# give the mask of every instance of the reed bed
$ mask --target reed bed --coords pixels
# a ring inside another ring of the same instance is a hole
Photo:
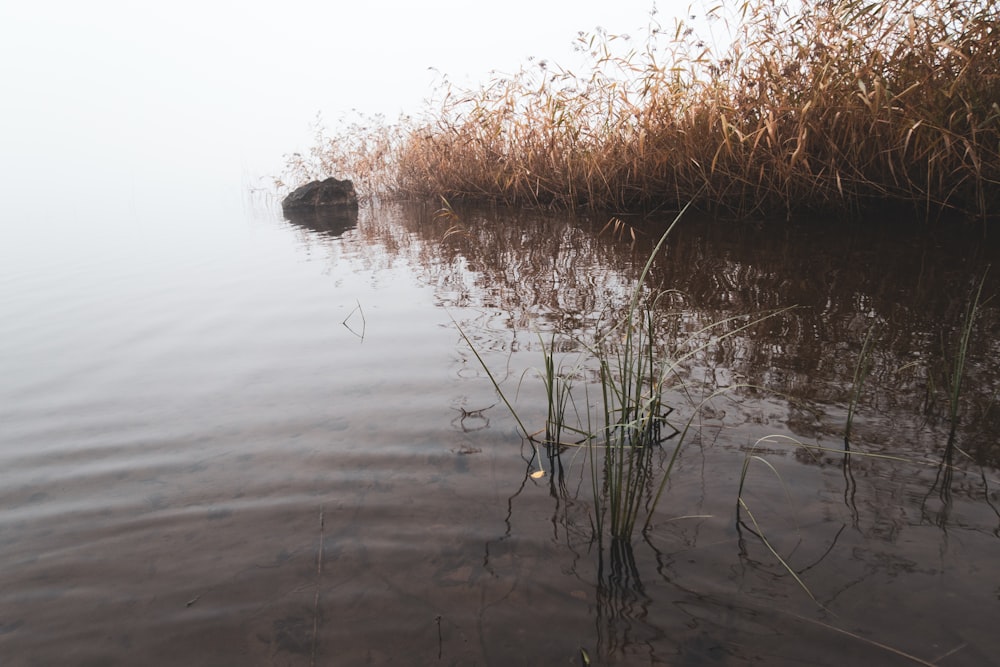
[[[588,65],[577,73],[543,62],[530,63],[513,75],[497,77],[470,91],[444,85],[423,118],[375,128],[370,146],[345,134],[323,142],[322,156],[359,177],[374,168],[382,171],[373,181],[383,195],[488,200],[511,205],[628,210],[677,209],[692,200],[700,208],[737,216],[791,214],[816,210],[837,215],[866,214],[886,208],[918,211],[923,218],[949,213],[995,219],[1000,192],[1000,0],[804,0],[747,0],[726,17],[718,7],[711,23],[726,38],[709,42],[681,20],[665,28],[653,12],[644,40],[600,32],[579,35],[577,45]]]

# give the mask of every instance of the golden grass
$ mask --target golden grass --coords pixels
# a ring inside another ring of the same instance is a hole
[[[715,24],[731,27],[732,43],[717,53],[680,21],[667,31],[652,18],[644,44],[606,33],[580,34],[578,47],[589,56],[589,71],[579,75],[541,62],[468,91],[445,87],[424,120],[354,127],[322,143],[313,157],[327,161],[330,174],[353,176],[368,192],[394,196],[489,200],[514,205],[612,209],[677,209],[692,200],[700,207],[738,216],[818,212],[860,214],[887,208],[917,209],[924,218],[951,212],[983,219],[996,217],[1000,202],[1000,0],[833,0],[827,1],[747,0],[728,21],[721,16]]]

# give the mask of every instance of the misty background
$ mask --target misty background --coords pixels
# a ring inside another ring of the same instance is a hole
[[[317,113],[330,125],[353,110],[394,119],[401,113],[418,113],[443,76],[459,85],[475,85],[490,78],[491,71],[514,72],[531,57],[572,67],[576,61],[572,46],[577,33],[601,26],[612,34],[637,33],[649,23],[652,0],[530,2],[522,0],[483,4],[443,0],[422,3],[212,2],[138,3],[108,0],[91,3],[62,2],[4,3],[0,10],[0,77],[3,87],[0,132],[5,187],[13,198],[43,196],[50,179],[71,180],[85,175],[116,187],[158,180],[179,170],[189,176],[255,179],[271,175],[283,165],[282,155],[309,148]],[[667,26],[688,4],[660,1],[658,19]]]

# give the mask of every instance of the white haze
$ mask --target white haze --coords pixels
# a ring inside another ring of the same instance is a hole
[[[491,70],[514,71],[530,57],[572,64],[574,36],[600,25],[612,33],[637,33],[648,23],[653,0],[579,0],[551,2],[516,0],[494,3],[475,3],[441,0],[422,2],[222,2],[181,0],[168,3],[99,0],[95,2],[5,2],[0,9],[0,75],[3,103],[0,107],[0,138],[6,179],[28,180],[65,177],[75,172],[140,173],[154,165],[199,171],[221,167],[264,175],[281,166],[281,155],[307,147],[316,114],[332,120],[355,109],[394,118],[401,112],[416,113],[443,73],[459,84],[474,84],[489,77]],[[688,15],[687,2],[659,2],[658,18],[668,26],[675,15]]]

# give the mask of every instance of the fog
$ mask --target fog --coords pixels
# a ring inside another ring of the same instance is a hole
[[[318,117],[328,126],[353,113],[382,114],[391,121],[402,113],[419,114],[444,77],[461,86],[474,86],[498,72],[513,72],[534,58],[572,68],[580,57],[573,48],[577,33],[601,27],[613,34],[639,35],[650,23],[653,0],[561,0],[553,3],[513,0],[492,4],[436,0],[421,3],[264,1],[139,3],[123,0],[0,3],[0,180],[5,195],[0,259],[29,263],[28,257],[49,252],[57,236],[71,255],[79,235],[100,225],[108,236],[153,232],[166,221],[189,220],[194,210],[202,217],[237,213],[252,188],[269,188],[284,166],[284,155],[309,149]],[[673,26],[676,17],[705,13],[706,1],[660,0],[656,16],[663,27]],[[58,222],[58,234],[47,231]]]

